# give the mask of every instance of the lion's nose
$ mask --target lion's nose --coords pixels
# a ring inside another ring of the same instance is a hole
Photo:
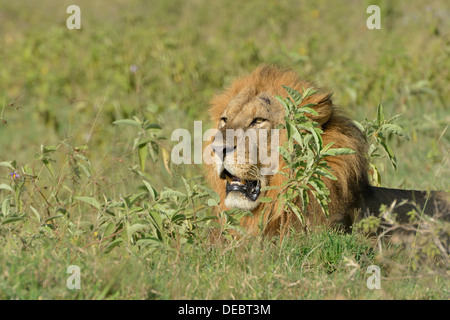
[[[234,152],[236,150],[236,146],[230,146],[216,145],[212,145],[212,148],[215,153],[223,160],[225,157],[227,155]]]

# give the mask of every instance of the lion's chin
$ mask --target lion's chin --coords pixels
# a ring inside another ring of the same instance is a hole
[[[229,192],[225,199],[225,206],[230,209],[240,209],[246,211],[251,211],[255,209],[259,204],[258,200],[253,201],[248,199],[245,195],[239,192]]]

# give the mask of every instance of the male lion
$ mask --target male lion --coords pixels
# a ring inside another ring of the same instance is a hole
[[[333,105],[330,93],[318,89],[313,83],[302,80],[294,71],[271,66],[261,66],[249,75],[233,82],[231,86],[222,93],[213,98],[210,114],[220,137],[216,136],[205,146],[209,146],[215,163],[208,165],[207,177],[212,187],[221,197],[221,209],[237,208],[249,211],[253,214],[243,218],[240,223],[251,233],[257,233],[262,221],[265,234],[275,234],[287,226],[298,225],[298,218],[282,210],[278,210],[278,203],[265,203],[258,201],[262,196],[276,199],[279,191],[276,187],[263,192],[262,188],[268,186],[280,186],[284,178],[282,174],[261,174],[269,166],[251,154],[251,144],[245,148],[245,162],[239,162],[237,148],[249,144],[249,139],[227,139],[227,129],[246,131],[251,128],[257,133],[263,129],[270,130],[284,122],[285,110],[274,96],[286,97],[287,93],[282,85],[288,86],[300,92],[304,89],[312,87],[320,91],[304,100],[301,105],[316,104],[312,107],[318,115],[308,114],[309,118],[317,122],[323,131],[323,145],[334,142],[333,148],[350,148],[357,153],[347,155],[326,157],[326,160],[337,180],[324,178],[324,182],[330,191],[329,218],[327,219],[317,204],[312,201],[304,215],[308,225],[327,225],[333,227],[340,227],[348,231],[354,222],[366,215],[378,215],[381,204],[390,206],[394,201],[398,204],[405,200],[410,201],[394,209],[400,221],[407,221],[407,213],[417,206],[427,214],[438,212],[447,214],[449,210],[445,193],[390,189],[369,186],[367,153],[368,145],[365,135]],[[257,139],[253,147],[265,149],[271,155],[271,136],[268,135],[267,141],[262,143]],[[277,170],[285,166],[280,156]]]

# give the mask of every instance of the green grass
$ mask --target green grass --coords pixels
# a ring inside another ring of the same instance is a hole
[[[357,232],[347,235],[320,229],[304,234],[293,233],[284,239],[244,239],[216,244],[209,243],[207,232],[215,223],[207,218],[213,213],[205,203],[208,197],[166,197],[155,202],[143,180],[152,186],[160,197],[166,187],[188,194],[182,177],[187,179],[189,186],[204,185],[201,166],[188,165],[165,168],[162,152],[147,156],[144,171],[140,167],[138,152],[133,147],[138,131],[136,127],[111,124],[117,120],[138,117],[160,125],[163,129],[147,131],[168,138],[159,142],[170,145],[170,133],[177,128],[193,129],[193,120],[203,121],[204,130],[210,126],[207,112],[209,100],[234,78],[251,71],[260,63],[276,63],[292,67],[305,77],[335,92],[333,101],[355,120],[373,119],[380,102],[388,115],[403,114],[399,121],[411,138],[409,142],[394,140],[388,141],[399,158],[397,171],[387,161],[379,164],[383,185],[389,187],[449,190],[450,115],[448,110],[449,92],[449,21],[445,17],[446,1],[410,2],[375,1],[382,8],[382,30],[368,30],[366,9],[373,1],[268,1],[263,5],[256,1],[137,1],[77,1],[82,13],[82,31],[68,30],[65,26],[69,1],[29,1],[0,3],[0,164],[0,211],[0,299],[293,299],[448,299],[449,274],[434,252],[420,241],[420,254],[384,243],[381,249],[372,240]],[[367,290],[365,269],[372,264],[381,266],[381,290]],[[67,267],[73,264],[81,267],[82,290],[66,289]],[[165,211],[160,229],[152,216]],[[15,169],[21,177],[14,181],[9,175]],[[171,210],[176,209],[189,219],[181,219]],[[135,74],[129,69],[137,65]]]
[[[399,257],[398,247],[390,249],[395,257],[386,254],[381,258],[368,240],[359,235],[346,235],[317,229],[310,235],[293,235],[281,243],[242,240],[231,245],[216,245],[210,248],[196,247],[189,252],[166,250],[151,258],[130,254],[126,249],[99,255],[95,247],[84,249],[69,243],[59,243],[44,249],[22,250],[10,255],[0,263],[2,270],[1,299],[215,299],[415,299],[441,299],[447,297],[448,279],[444,272],[431,269],[411,271],[403,264],[407,256]],[[81,267],[81,290],[70,290],[66,289],[67,266],[75,264]],[[372,263],[381,267],[381,290],[369,290],[366,286],[367,277],[366,270]]]

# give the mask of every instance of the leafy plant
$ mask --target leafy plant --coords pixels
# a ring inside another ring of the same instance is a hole
[[[99,213],[99,232],[100,240],[104,252],[108,252],[122,243],[127,243],[143,254],[150,254],[161,248],[181,250],[182,246],[186,244],[196,244],[203,241],[204,231],[209,226],[208,222],[217,217],[209,215],[209,207],[202,204],[196,204],[197,200],[207,198],[209,203],[219,201],[218,195],[211,190],[203,186],[189,184],[184,178],[185,192],[178,191],[167,187],[159,193],[147,181],[143,180],[146,191],[122,197],[118,200],[106,199]]]
[[[163,156],[165,160],[168,159],[169,152],[167,150],[168,147],[160,142],[166,138],[158,135],[154,130],[160,130],[161,128],[158,124],[152,123],[145,119],[140,119],[137,117],[133,117],[133,119],[122,119],[114,121],[113,124],[118,125],[128,125],[133,126],[139,128],[137,136],[134,140],[133,150],[137,152],[139,161],[139,167],[141,172],[145,172],[145,165],[147,158],[148,153],[149,153],[153,161],[156,161],[159,150],[162,150]],[[170,170],[168,166],[166,160],[165,162],[167,171],[170,173]]]
[[[375,120],[368,120],[366,119],[361,123],[354,121],[355,125],[357,125],[359,129],[365,133],[369,141],[369,147],[368,154],[370,161],[370,166],[372,173],[372,183],[380,187],[381,183],[381,177],[379,173],[379,165],[376,164],[382,159],[387,158],[390,162],[394,169],[397,169],[397,158],[388,143],[388,141],[391,135],[396,135],[408,141],[409,137],[405,130],[399,125],[394,123],[402,115],[396,115],[388,119],[385,118],[385,115],[381,104],[379,104],[377,108],[377,115]]]
[[[348,148],[331,148],[334,143],[330,143],[324,146],[322,136],[323,132],[318,123],[308,118],[306,114],[318,115],[312,107],[316,104],[309,104],[299,107],[306,98],[315,94],[317,91],[311,88],[305,89],[301,93],[287,86],[283,86],[290,96],[284,99],[277,97],[278,101],[282,104],[286,111],[285,122],[278,127],[286,130],[287,142],[285,146],[279,146],[279,151],[287,165],[278,172],[286,177],[286,179],[281,186],[282,189],[278,196],[285,208],[297,216],[300,221],[304,223],[304,215],[310,202],[310,195],[312,195],[326,217],[328,217],[328,205],[330,192],[322,179],[327,178],[335,180],[336,179],[325,160],[329,156],[337,156],[351,154],[355,152]],[[295,199],[302,199],[299,202]],[[300,208],[296,204],[300,203]]]

